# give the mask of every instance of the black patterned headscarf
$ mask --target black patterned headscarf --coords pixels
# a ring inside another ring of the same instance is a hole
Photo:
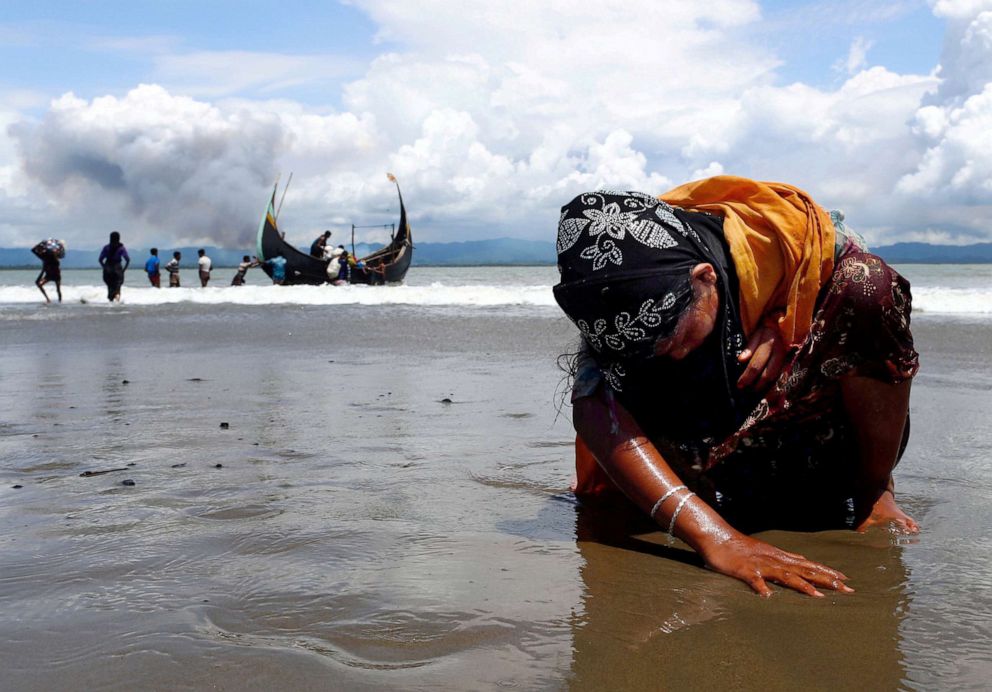
[[[732,322],[726,308],[726,260],[716,238],[704,238],[666,203],[642,192],[597,191],[581,194],[562,208],[558,229],[557,248],[560,283],[553,288],[557,303],[575,324],[603,367],[607,380],[615,389],[622,390],[622,380],[629,364],[653,357],[656,340],[669,336],[693,299],[690,272],[698,263],[711,263],[717,272],[721,306],[718,324]],[[736,329],[732,342],[739,347],[743,338]]]

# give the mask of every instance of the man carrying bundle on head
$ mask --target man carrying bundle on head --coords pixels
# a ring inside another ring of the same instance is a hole
[[[63,240],[49,239],[37,244],[31,251],[44,263],[42,269],[35,283],[44,296],[47,303],[51,302],[48,295],[43,287],[45,283],[54,281],[59,301],[62,303],[60,259],[65,256],[66,246]]]

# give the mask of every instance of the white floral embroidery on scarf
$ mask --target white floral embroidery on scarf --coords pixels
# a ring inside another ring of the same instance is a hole
[[[678,245],[677,242],[664,227],[660,225],[647,220],[638,220],[630,229],[630,234],[646,246],[661,249],[667,249]]]
[[[594,238],[604,233],[618,240],[622,240],[625,236],[625,227],[636,218],[635,212],[621,212],[619,204],[612,202],[599,209],[588,209],[583,211],[583,215],[592,222],[589,227],[589,235]]]
[[[578,320],[576,324],[582,334],[591,347],[598,352],[602,352],[608,348],[617,352],[623,352],[628,345],[647,338],[647,333],[644,328],[654,328],[662,323],[662,314],[672,308],[676,301],[674,293],[670,292],[659,302],[651,297],[643,302],[634,316],[625,311],[618,313],[614,319],[614,332],[608,333],[609,326],[607,320],[600,318],[595,320],[591,327],[586,320]]]
[[[590,223],[588,219],[566,218],[567,211],[563,211],[559,223],[559,229],[557,241],[557,250],[558,254],[565,252],[575,245],[584,229]]]
[[[606,266],[608,261],[619,266],[623,263],[623,255],[621,250],[612,239],[607,239],[601,243],[599,242],[584,249],[580,254],[581,258],[593,260],[593,270],[599,270]]]
[[[623,379],[626,375],[626,372],[622,365],[614,363],[608,366],[603,373],[604,378],[610,387],[619,392],[623,391],[622,385]]]
[[[678,242],[671,235],[669,227],[687,237],[691,235],[699,242],[698,236],[677,218],[668,204],[644,193],[623,191],[599,191],[582,195],[582,203],[594,208],[586,209],[582,213],[585,218],[567,217],[567,211],[563,211],[559,223],[557,250],[559,254],[573,247],[587,227],[590,238],[595,240],[594,244],[581,250],[580,257],[592,261],[594,271],[601,270],[609,264],[621,266],[624,260],[623,253],[615,241],[623,241],[629,229],[631,236],[645,246],[658,249],[666,249],[677,246]],[[654,208],[655,215],[661,223],[657,223],[649,219],[638,219],[638,213]],[[606,195],[619,195],[624,197],[622,203],[606,201]]]

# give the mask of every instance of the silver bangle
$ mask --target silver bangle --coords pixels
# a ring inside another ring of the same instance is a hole
[[[671,518],[668,529],[668,540],[670,545],[674,538],[673,532],[678,518],[684,506],[689,499],[696,494],[692,492],[690,492],[681,499],[674,512]]]
[[[663,494],[654,505],[651,510],[649,516],[654,519],[657,512],[663,503],[670,497],[680,490],[687,489],[687,485],[679,485],[672,488]]]

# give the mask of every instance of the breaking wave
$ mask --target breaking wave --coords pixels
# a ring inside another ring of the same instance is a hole
[[[374,287],[364,286],[257,286],[157,289],[149,287],[124,287],[122,302],[127,305],[144,306],[177,304],[232,305],[383,305],[495,307],[516,306],[555,307],[551,285],[498,286],[494,285],[447,285],[437,282],[428,285],[416,286],[403,285]],[[106,289],[103,285],[62,286],[64,303],[107,306]],[[0,286],[0,305],[38,304],[42,299],[37,287],[30,286]],[[54,299],[54,287],[46,288]]]
[[[380,287],[358,286],[290,286],[250,285],[239,287],[180,288],[176,289],[125,286],[123,303],[129,306],[188,305],[241,305],[246,306],[315,305],[402,306],[488,308],[513,307],[520,309],[556,309],[551,284],[495,284],[437,281],[420,285],[401,285]],[[955,288],[913,285],[913,314],[976,316],[992,316],[992,287]],[[63,285],[64,302],[70,305],[93,308],[108,308],[105,286],[101,285]],[[40,304],[42,300],[36,287],[29,285],[0,285],[0,306],[23,307]],[[49,291],[54,298],[54,286]]]

